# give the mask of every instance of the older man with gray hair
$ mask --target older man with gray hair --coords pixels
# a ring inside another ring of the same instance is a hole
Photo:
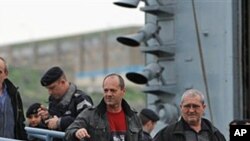
[[[182,96],[180,105],[181,115],[181,119],[175,123],[171,124],[159,131],[155,137],[154,138],[155,141],[226,141],[226,140],[223,134],[215,127],[213,125],[210,121],[204,118],[203,117],[206,108],[205,101],[203,93],[198,90],[194,89],[190,89],[186,91],[185,91]]]

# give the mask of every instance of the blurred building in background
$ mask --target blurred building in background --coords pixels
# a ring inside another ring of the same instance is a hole
[[[64,36],[25,42],[9,44],[0,46],[0,56],[3,56],[11,66],[17,67],[29,67],[33,69],[41,70],[41,72],[46,70],[50,67],[54,65],[58,65],[62,67],[66,72],[70,80],[75,82],[79,85],[85,85],[83,86],[93,85],[97,84],[98,86],[102,81],[100,76],[103,76],[108,73],[115,72],[122,74],[128,71],[137,71],[142,69],[144,65],[144,57],[143,53],[141,53],[139,48],[124,48],[116,41],[116,37],[122,34],[128,34],[137,31],[139,27],[126,27],[124,28],[114,29],[90,33],[81,34],[68,36]]]

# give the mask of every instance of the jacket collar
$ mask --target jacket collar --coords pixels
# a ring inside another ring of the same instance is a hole
[[[187,125],[189,125],[183,120],[185,119],[181,118],[180,121],[177,122],[175,128],[174,134],[184,134],[185,130],[184,126]],[[206,127],[204,128],[210,131],[210,132],[215,133],[217,130],[212,124],[210,121],[204,118],[202,118],[201,121],[203,125],[203,127]]]
[[[77,88],[76,89],[76,85],[75,85],[71,83],[70,82],[69,87],[67,91],[62,98],[62,101],[61,99],[60,103],[65,106],[69,104],[73,95],[75,92]]]
[[[122,100],[122,108],[127,116],[131,117],[132,116],[134,112],[130,107],[128,103],[123,99]],[[106,107],[107,106],[103,98],[99,104],[98,104],[96,108],[97,108],[98,113],[102,114],[101,115],[105,114],[107,110]]]
[[[18,88],[18,87],[15,86],[9,79],[5,79],[4,82],[4,83],[7,87],[8,94],[10,95],[15,94]]]

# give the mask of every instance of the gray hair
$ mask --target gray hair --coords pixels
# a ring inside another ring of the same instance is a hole
[[[185,97],[190,96],[190,97],[194,97],[199,96],[201,99],[201,103],[204,104],[205,102],[204,94],[200,91],[196,89],[188,89],[190,90],[186,90],[183,94],[181,99],[181,103],[183,103]]]

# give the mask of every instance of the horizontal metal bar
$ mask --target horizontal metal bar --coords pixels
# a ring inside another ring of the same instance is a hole
[[[36,134],[45,135],[49,136],[48,135],[52,137],[63,138],[64,138],[65,133],[60,131],[50,130],[38,128],[26,127],[25,126],[25,130],[27,131],[27,134]]]
[[[19,140],[7,138],[0,137],[0,141],[22,141],[20,140]]]

